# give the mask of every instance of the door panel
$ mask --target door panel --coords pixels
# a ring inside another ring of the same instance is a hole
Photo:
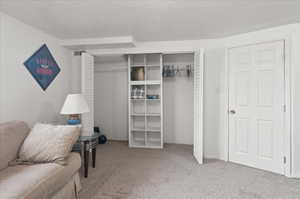
[[[273,122],[270,120],[257,120],[258,132],[258,154],[259,158],[272,160],[274,156],[273,155],[273,150],[274,152],[273,145],[274,136],[273,127]]]
[[[258,106],[263,107],[272,107],[273,105],[273,71],[269,70],[267,71],[263,71],[258,74],[257,85],[258,83]]]
[[[247,118],[238,118],[236,121],[236,140],[237,152],[240,153],[248,154],[249,150],[248,141],[248,137],[249,131],[248,133],[249,127],[249,119]]]
[[[283,110],[284,100],[284,62],[283,58],[284,48],[284,41],[273,42],[229,49],[229,108],[235,112],[229,112],[229,160],[238,163],[270,171],[283,174],[284,171],[283,166],[283,124],[284,114]]]
[[[87,113],[82,114],[82,128],[81,135],[86,136],[92,135],[94,131],[94,57],[91,55],[87,53],[82,53],[81,57],[82,71],[82,81],[81,90],[87,102],[90,111]]]
[[[249,72],[245,71],[240,71],[242,72],[237,72],[236,77],[237,77],[236,82],[236,103],[240,106],[248,106],[249,104],[249,92],[250,87],[249,83],[250,77]]]

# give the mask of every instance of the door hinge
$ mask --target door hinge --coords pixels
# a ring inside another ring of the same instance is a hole
[[[283,159],[283,163],[286,164],[286,157],[284,155]]]
[[[286,105],[283,105],[283,112],[286,112]]]

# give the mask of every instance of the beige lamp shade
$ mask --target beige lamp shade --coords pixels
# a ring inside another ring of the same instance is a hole
[[[60,113],[61,114],[65,115],[80,114],[89,112],[89,108],[85,99],[83,95],[81,94],[69,94],[66,99]]]

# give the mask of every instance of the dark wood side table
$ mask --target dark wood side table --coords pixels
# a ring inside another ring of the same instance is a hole
[[[74,146],[73,147],[72,151],[75,151],[80,153],[83,160],[84,175],[87,179],[88,176],[89,160],[89,155],[92,151],[92,167],[95,168],[96,164],[96,148],[98,143],[98,139],[100,135],[101,134],[95,133],[93,135],[89,136],[80,136],[78,140]]]

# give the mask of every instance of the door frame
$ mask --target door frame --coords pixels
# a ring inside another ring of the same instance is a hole
[[[293,110],[292,104],[291,91],[293,87],[294,89],[291,79],[291,40],[290,36],[284,36],[282,37],[269,39],[265,38],[260,40],[251,41],[251,39],[247,41],[234,43],[228,45],[225,49],[225,79],[224,83],[225,91],[224,99],[225,105],[223,112],[225,112],[223,116],[225,120],[224,125],[225,143],[225,147],[224,151],[226,156],[224,157],[225,161],[229,161],[229,112],[228,114],[229,106],[229,50],[233,48],[267,43],[279,41],[283,41],[284,45],[284,90],[285,107],[284,118],[284,129],[283,133],[284,139],[283,148],[283,152],[285,159],[285,163],[283,163],[284,169],[284,175],[287,177],[292,177],[292,133],[291,125],[292,119],[291,114],[291,110]]]

